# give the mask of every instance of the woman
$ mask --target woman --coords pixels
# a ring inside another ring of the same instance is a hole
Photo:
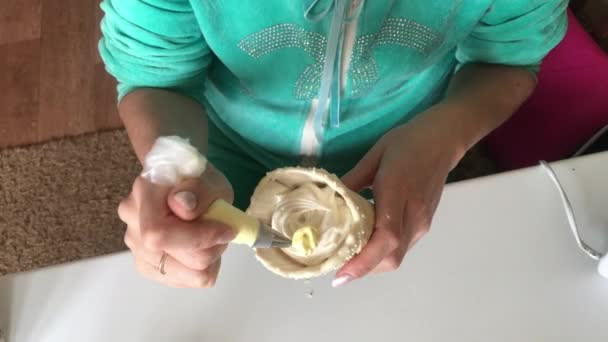
[[[533,91],[536,73],[543,57],[562,39],[566,29],[566,0],[395,1],[329,0],[288,1],[184,0],[106,0],[101,4],[105,14],[99,48],[107,69],[119,82],[119,111],[137,155],[141,161],[157,137],[171,134],[188,138],[212,163],[201,179],[190,180],[173,188],[158,187],[138,178],[129,197],[119,206],[119,216],[129,225],[124,239],[134,255],[140,272],[153,279],[177,287],[212,287],[218,275],[220,256],[233,236],[229,229],[216,223],[196,221],[215,198],[234,199],[235,206],[245,207],[256,183],[269,169],[296,164],[321,167],[343,176],[343,181],[354,190],[372,187],[377,216],[374,233],[363,251],[336,273],[335,287],[372,273],[396,270],[408,249],[428,230],[448,174],[469,148],[507,119]]]

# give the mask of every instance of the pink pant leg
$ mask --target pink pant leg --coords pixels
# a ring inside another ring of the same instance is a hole
[[[608,55],[603,52],[583,28],[573,14],[569,11],[568,18],[569,27],[565,38],[546,58],[541,67],[537,89],[527,102],[502,126],[489,135],[484,141],[489,151],[501,168],[512,169],[534,165],[541,159],[550,160],[557,160],[569,157],[597,131],[608,123]]]

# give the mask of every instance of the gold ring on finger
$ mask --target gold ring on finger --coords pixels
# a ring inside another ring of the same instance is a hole
[[[165,269],[165,262],[168,255],[166,252],[163,252],[163,253],[160,260],[158,265],[158,269],[160,273],[160,274],[164,275],[166,274]]]

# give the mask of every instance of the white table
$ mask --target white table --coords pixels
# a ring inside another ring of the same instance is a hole
[[[368,278],[339,289],[331,289],[330,278],[317,279],[309,285],[280,278],[268,272],[255,261],[250,250],[232,246],[225,257],[219,283],[212,290],[178,290],[161,287],[142,278],[135,272],[131,257],[124,253],[26,273],[0,278],[0,326],[8,335],[8,342],[40,341],[206,341],[221,342],[244,341],[284,342],[337,341],[533,341],[608,342],[608,281],[597,274],[596,263],[578,250],[571,235],[557,193],[549,179],[538,167],[455,184],[447,187],[431,231],[407,257],[399,272]],[[559,163],[553,165],[572,201],[588,242],[602,251],[608,250],[608,152]],[[315,291],[312,299],[305,295],[309,286]]]

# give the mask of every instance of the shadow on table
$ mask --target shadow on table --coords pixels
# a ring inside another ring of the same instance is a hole
[[[15,274],[0,278],[0,328],[4,331],[6,342],[21,341],[25,342],[34,341],[41,341],[51,332],[57,324],[57,320],[61,317],[61,311],[71,308],[71,298],[65,295],[65,290],[79,286],[73,280],[63,279],[55,279],[50,283],[43,275],[37,274],[23,279],[22,274]],[[34,290],[32,284],[41,283],[46,284],[44,291]]]
[[[13,286],[12,277],[5,277],[4,279],[0,279],[0,338],[4,337],[7,342],[10,341],[11,336],[16,329],[12,313],[14,311],[13,298]]]

